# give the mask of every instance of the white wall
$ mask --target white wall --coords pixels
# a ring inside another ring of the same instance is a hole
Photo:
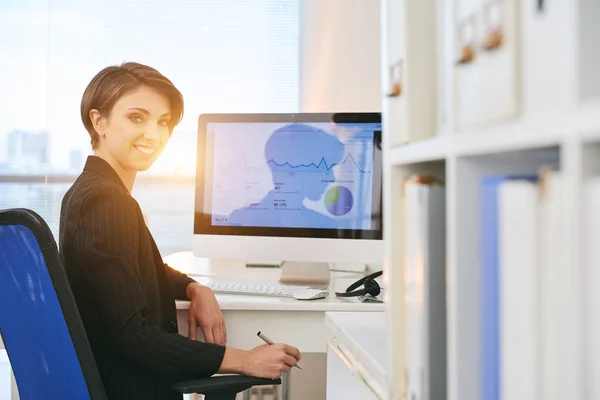
[[[379,0],[301,0],[300,41],[300,112],[381,112],[381,60],[380,37],[380,11]],[[326,360],[325,354],[304,354],[303,365],[304,371],[292,371],[290,394],[290,399],[325,399],[326,395],[325,368]]]
[[[340,112],[381,111],[381,60],[380,37],[380,0],[301,0],[300,41],[300,109],[304,112]]]

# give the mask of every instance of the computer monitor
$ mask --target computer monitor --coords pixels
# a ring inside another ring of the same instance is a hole
[[[382,174],[381,113],[299,113],[295,114],[204,114],[199,117],[194,229],[194,254],[201,257],[242,259],[249,262],[258,261],[280,262],[285,261],[354,263],[381,263],[383,256],[382,233]]]

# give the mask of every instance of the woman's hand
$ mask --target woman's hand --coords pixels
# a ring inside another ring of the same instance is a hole
[[[188,316],[188,320],[189,338],[193,340],[197,339],[197,326],[202,330],[205,342],[209,343],[213,343],[226,346],[227,334],[223,314],[212,290],[195,282],[188,284],[186,290],[187,294],[191,301]]]
[[[284,344],[275,344],[271,345],[265,344],[254,348],[247,353],[242,368],[242,374],[257,377],[273,379],[280,378],[283,372],[289,372],[297,363],[301,359],[301,354],[297,348]]]

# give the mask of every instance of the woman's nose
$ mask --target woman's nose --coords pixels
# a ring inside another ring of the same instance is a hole
[[[157,127],[148,127],[145,131],[144,136],[148,139],[157,140],[155,141],[160,141],[160,135],[159,128]]]

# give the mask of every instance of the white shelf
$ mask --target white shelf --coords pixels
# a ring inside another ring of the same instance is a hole
[[[565,118],[551,118],[545,119],[511,122],[495,127],[487,128],[473,132],[457,133],[452,136],[452,154],[458,156],[466,156],[481,155],[511,151],[555,146],[559,145],[567,132]]]
[[[449,133],[395,147],[391,151],[390,161],[391,165],[403,165],[443,160],[451,156],[461,157],[483,155],[512,151],[558,146],[569,137],[579,133],[589,140],[600,139],[600,108],[595,107],[567,116],[546,115],[533,119],[505,123],[501,125],[474,131]]]
[[[450,143],[449,136],[445,135],[443,136],[438,136],[398,146],[392,149],[390,153],[390,163],[393,165],[399,165],[442,160],[446,158],[450,151]]]

